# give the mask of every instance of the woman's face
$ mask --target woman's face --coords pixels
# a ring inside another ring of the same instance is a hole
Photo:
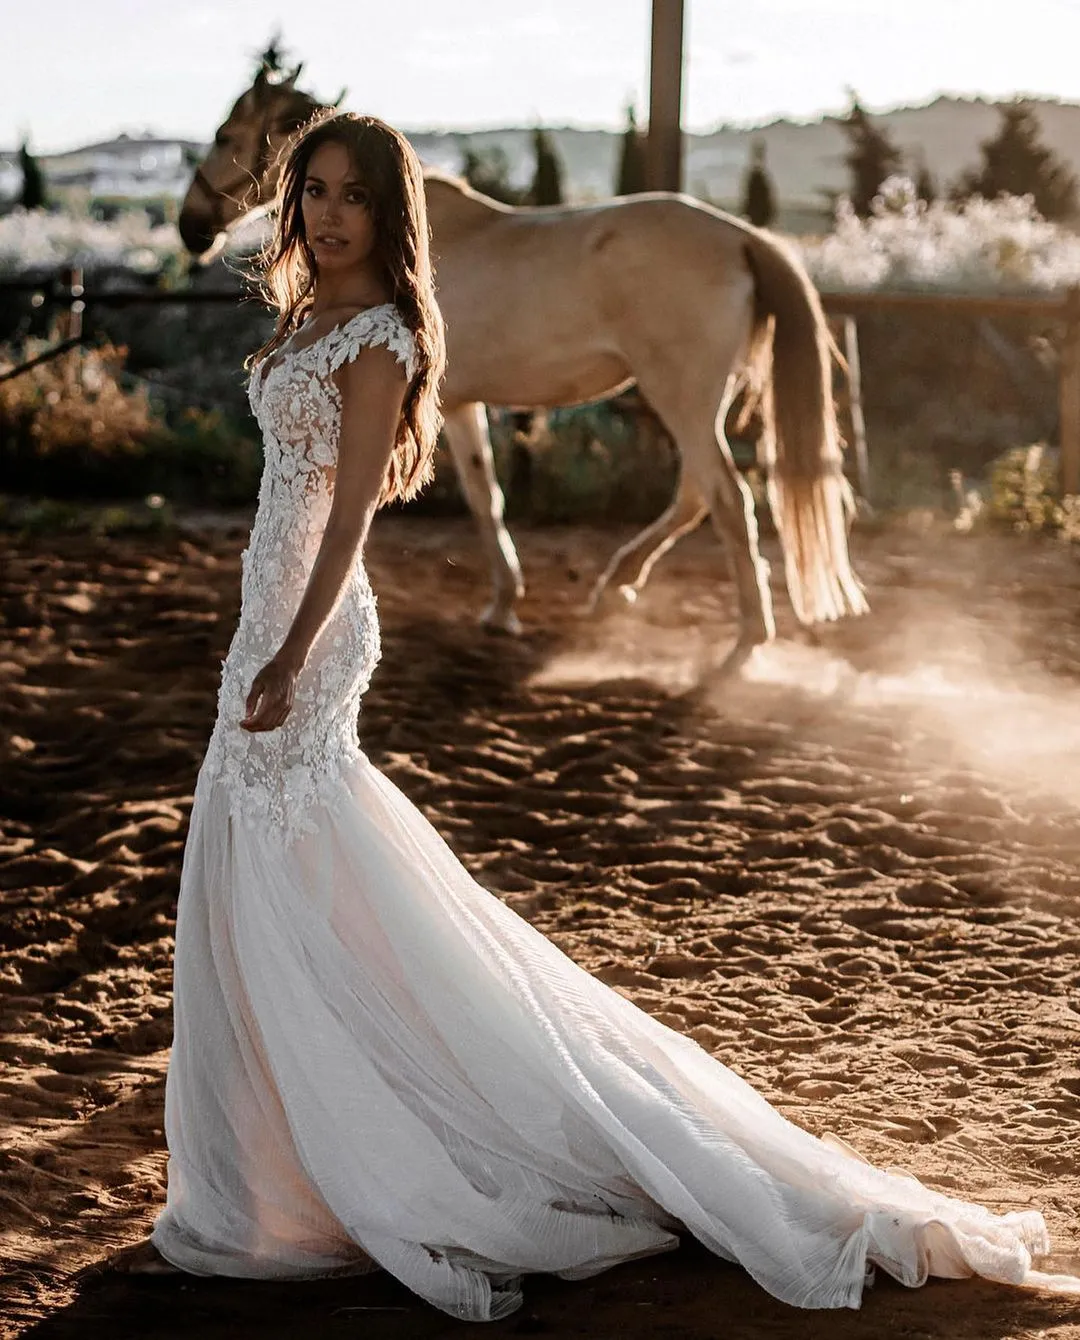
[[[346,148],[341,143],[327,142],[318,147],[309,160],[302,195],[302,211],[306,238],[321,270],[341,270],[362,264],[372,257],[376,248],[376,229],[370,205],[370,192],[359,179]]]

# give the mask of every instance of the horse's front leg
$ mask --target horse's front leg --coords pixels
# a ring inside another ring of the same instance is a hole
[[[490,628],[515,634],[521,632],[521,624],[513,605],[524,593],[524,583],[519,559],[512,539],[504,523],[504,497],[496,477],[492,450],[484,405],[471,401],[445,411],[444,432],[468,506],[478,525],[482,543],[491,570],[493,591],[491,600],[481,617],[481,622]]]

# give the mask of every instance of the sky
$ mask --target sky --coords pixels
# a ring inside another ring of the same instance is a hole
[[[650,0],[303,0],[287,5],[278,0],[182,0],[40,0],[35,4],[2,0],[5,58],[0,93],[0,148],[12,148],[26,131],[35,152],[56,152],[127,131],[208,140],[253,74],[254,58],[277,27],[292,59],[305,61],[299,85],[329,102],[347,87],[344,107],[378,115],[406,130],[544,124],[615,128],[623,123],[626,103],[635,100],[645,121],[650,15]],[[756,124],[783,117],[808,119],[844,108],[849,85],[870,109],[925,102],[941,91],[998,98],[1023,93],[1080,101],[1080,0],[686,0],[684,126],[697,131],[723,123]]]

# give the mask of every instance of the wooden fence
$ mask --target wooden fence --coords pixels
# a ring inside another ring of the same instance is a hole
[[[235,289],[190,289],[168,290],[155,288],[88,291],[84,288],[82,270],[78,267],[65,267],[51,280],[24,280],[0,281],[0,295],[13,292],[30,293],[32,307],[58,308],[58,319],[53,328],[56,343],[35,357],[6,370],[0,376],[0,382],[16,377],[82,342],[84,314],[90,306],[105,307],[175,304],[187,305],[214,304],[236,305],[243,300],[253,300]]]
[[[906,293],[877,291],[822,294],[823,304],[832,321],[847,367],[847,396],[858,484],[865,497],[869,488],[869,464],[861,389],[861,373],[857,323],[860,316],[890,312],[929,311],[985,316],[1023,316],[1049,319],[1059,326],[1059,438],[1061,483],[1064,494],[1080,494],[1080,286],[1044,296],[985,296],[955,293]],[[0,282],[0,291],[32,292],[35,307],[47,304],[61,309],[56,331],[58,343],[40,355],[0,374],[0,381],[13,377],[81,342],[83,315],[89,306],[226,303],[235,304],[246,299],[234,289],[85,291],[82,270],[68,266],[51,282],[19,280]]]
[[[1050,319],[1059,325],[1059,440],[1062,493],[1080,494],[1080,286],[1044,296],[980,296],[971,294],[860,292],[822,295],[826,312],[843,322],[848,338],[842,346],[853,370],[852,404],[861,420],[861,397],[857,379],[859,375],[857,324],[858,316],[891,312],[928,311],[986,316],[1023,316]],[[858,451],[858,429],[855,430],[855,444]]]

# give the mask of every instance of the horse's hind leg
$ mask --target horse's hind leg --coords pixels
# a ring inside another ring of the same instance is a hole
[[[633,602],[647,581],[654,564],[680,537],[696,528],[709,512],[693,482],[681,474],[675,498],[662,515],[626,544],[618,549],[593,587],[587,606],[588,613],[597,612],[609,590],[615,590],[629,603]]]
[[[755,646],[771,641],[776,636],[767,562],[761,557],[752,490],[738,470],[724,432],[726,416],[737,389],[737,379],[730,375],[718,408],[703,396],[693,377],[681,376],[665,386],[642,386],[680,449],[684,472],[708,508],[715,528],[725,543],[737,592],[740,627],[738,642],[726,662],[725,669],[736,669],[748,658]]]
[[[513,633],[521,632],[521,625],[513,606],[525,591],[521,568],[513,541],[504,523],[504,498],[495,474],[493,455],[484,406],[473,401],[445,411],[444,432],[466,500],[479,528],[482,544],[490,566],[493,588],[492,598],[480,621],[490,627]]]

